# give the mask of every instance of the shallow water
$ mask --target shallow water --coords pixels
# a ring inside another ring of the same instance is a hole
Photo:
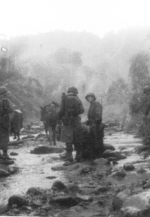
[[[65,181],[65,177],[63,176],[63,172],[51,170],[51,167],[61,164],[62,165],[63,164],[57,161],[53,161],[52,158],[57,158],[55,157],[59,155],[57,154],[46,154],[42,155],[30,154],[30,150],[34,149],[32,148],[34,147],[29,147],[25,146],[27,147],[22,147],[18,149],[9,149],[9,152],[14,151],[18,153],[18,155],[17,156],[13,156],[16,160],[15,159],[15,164],[20,167],[19,168],[19,172],[17,174],[9,176],[9,177],[0,179],[0,204],[6,202],[11,195],[16,194],[24,194],[30,187],[51,188],[51,186],[55,179],[48,179],[45,177],[52,176],[56,176],[57,178]]]
[[[141,139],[137,138],[134,138],[134,135],[121,133],[116,133],[114,134],[105,138],[105,143],[108,143],[112,145],[116,148],[117,152],[121,150],[122,154],[128,155],[127,156],[127,158],[119,161],[118,160],[118,164],[112,166],[114,171],[118,168],[123,167],[124,164],[127,163],[131,163],[134,165],[135,169],[134,171],[130,172],[126,172],[126,174],[127,174],[125,178],[116,179],[109,176],[108,179],[110,181],[114,184],[122,184],[135,183],[140,181],[141,180],[149,179],[150,177],[150,157],[149,157],[145,159],[144,158],[142,155],[135,153],[135,148],[142,145],[142,143]],[[148,172],[140,174],[136,173],[136,169],[141,168],[141,167],[145,169]]]
[[[16,158],[15,162],[19,167],[19,172],[6,178],[0,178],[0,203],[6,203],[9,197],[14,194],[23,194],[31,187],[51,188],[52,183],[57,179],[64,181],[66,181],[64,171],[54,171],[50,168],[57,165],[62,165],[63,163],[58,160],[58,154],[46,154],[40,155],[30,154],[30,150],[32,150],[34,146],[28,146],[24,145],[18,149],[10,149],[9,152],[14,151],[20,155],[14,156]],[[141,145],[141,140],[136,138],[132,135],[125,134],[119,132],[105,138],[105,143],[112,144],[118,151],[122,147],[126,148],[122,152],[129,152],[129,156],[124,160],[120,160],[118,165],[113,167],[115,168],[123,166],[127,162],[133,162],[143,160],[142,156],[138,155],[134,153],[134,148]],[[149,177],[149,173],[144,175],[139,175],[134,172],[129,172],[125,178],[125,179],[119,181],[120,183],[125,183],[133,181],[134,182],[143,177],[143,179]],[[148,164],[144,162],[142,165],[149,171]],[[109,177],[109,180],[113,182],[113,183],[117,183],[118,181],[114,179]],[[48,176],[56,176],[56,179],[47,179]],[[133,166],[140,167],[138,163]],[[31,143],[34,144],[34,142]],[[55,160],[52,159],[55,158]]]
[[[104,143],[107,143],[113,145],[116,149],[117,151],[121,151],[121,152],[126,154],[126,151],[128,156],[126,159],[120,160],[118,165],[115,167],[120,167],[124,165],[124,164],[128,162],[129,163],[142,160],[143,158],[139,155],[134,152],[135,147],[141,146],[142,142],[141,143],[141,139],[137,138],[134,138],[134,135],[129,134],[125,134],[121,132],[117,133],[116,133],[110,136],[108,136],[104,139]]]

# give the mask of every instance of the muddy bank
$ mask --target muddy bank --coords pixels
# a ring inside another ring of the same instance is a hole
[[[1,178],[1,204],[9,204],[9,206],[1,206],[1,215],[24,216],[43,216],[68,217],[72,216],[87,217],[103,216],[112,217],[126,216],[126,203],[124,206],[125,199],[122,200],[116,196],[120,193],[123,194],[123,198],[127,198],[126,195],[131,196],[137,194],[139,194],[149,188],[148,180],[150,176],[149,169],[149,164],[150,160],[149,156],[145,156],[143,152],[138,153],[136,148],[141,146],[141,141],[133,136],[121,133],[116,133],[111,135],[107,135],[105,139],[105,143],[113,145],[117,151],[126,156],[127,159],[117,160],[117,164],[114,164],[113,160],[103,159],[105,158],[98,159],[92,162],[86,162],[78,163],[68,166],[63,166],[63,162],[59,157],[59,153],[47,154],[32,154],[29,152],[38,145],[39,141],[32,141],[27,141],[17,149],[15,147],[15,151],[19,154],[15,156],[16,160],[15,161],[19,168],[19,172],[6,178]],[[26,201],[21,205],[15,200],[11,199],[11,204],[8,199],[13,195],[21,196],[21,200]],[[57,185],[53,185],[57,179],[64,183],[64,189]],[[57,142],[59,147],[63,147],[63,143]],[[132,164],[125,167],[123,166],[128,163]],[[47,143],[40,141],[43,146]],[[129,192],[121,193],[127,190],[131,190]],[[122,204],[116,207],[117,203]],[[10,152],[14,149],[10,147]]]

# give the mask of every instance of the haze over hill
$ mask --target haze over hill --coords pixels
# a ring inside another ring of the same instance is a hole
[[[101,38],[98,36],[84,31],[80,32],[53,31],[46,33],[39,33],[34,35],[30,35],[11,37],[9,41],[1,40],[1,44],[4,46],[10,45],[7,54],[1,53],[1,58],[11,59],[16,72],[26,79],[28,84],[31,88],[36,89],[41,91],[41,97],[36,97],[33,90],[33,94],[35,98],[34,107],[36,107],[42,104],[48,103],[52,100],[60,101],[61,92],[67,90],[68,86],[74,85],[79,89],[81,98],[85,101],[85,96],[87,92],[92,92],[96,93],[98,100],[101,100],[102,96],[107,94],[108,89],[111,84],[119,78],[123,78],[127,84],[130,84],[128,75],[129,71],[131,57],[141,51],[149,52],[150,45],[150,41],[148,37],[150,32],[150,28],[146,27],[138,27],[119,31],[118,33],[110,32]],[[8,68],[11,72],[10,66],[7,61]],[[8,84],[11,80],[10,78],[7,82]],[[5,79],[2,83],[6,83]],[[13,95],[17,94],[17,90]],[[83,103],[87,106],[86,102]]]

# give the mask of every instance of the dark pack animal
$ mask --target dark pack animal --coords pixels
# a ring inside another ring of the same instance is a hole
[[[46,134],[48,136],[50,143],[51,146],[53,142],[54,145],[56,145],[56,126],[58,121],[58,117],[57,106],[53,103],[48,105],[47,105],[43,107],[41,107],[41,121],[43,122]]]
[[[20,130],[22,129],[23,125],[23,114],[21,110],[17,109],[13,111],[14,112],[10,114],[10,131],[11,135],[13,132],[14,136],[14,139],[18,138],[16,139],[20,140]]]

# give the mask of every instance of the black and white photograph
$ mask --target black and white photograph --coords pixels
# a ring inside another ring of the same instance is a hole
[[[0,0],[0,216],[5,217],[9,216],[66,217],[150,217],[150,0]]]

